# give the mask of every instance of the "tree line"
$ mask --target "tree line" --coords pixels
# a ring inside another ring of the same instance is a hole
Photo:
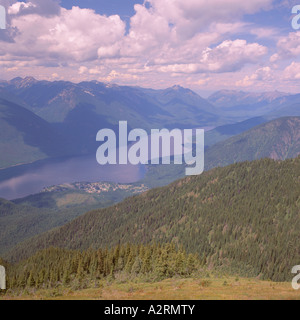
[[[95,250],[91,249],[84,251],[49,248],[41,251],[30,258],[14,265],[5,264],[7,269],[7,285],[8,289],[41,288],[54,288],[60,285],[67,286],[72,284],[77,286],[77,288],[84,288],[102,279],[113,279],[120,274],[127,279],[137,277],[141,277],[145,279],[160,280],[176,276],[181,277],[189,277],[198,269],[201,264],[196,254],[188,254],[182,249],[172,244],[132,245],[128,244],[126,245],[118,245],[111,249],[101,249]]]

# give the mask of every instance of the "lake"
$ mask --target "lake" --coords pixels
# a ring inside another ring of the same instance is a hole
[[[83,182],[104,182],[127,183],[133,183],[141,180],[145,176],[146,170],[145,166],[141,165],[108,165],[102,166],[97,163],[96,154],[86,156],[81,156],[64,158],[48,159],[29,164],[9,168],[0,170],[0,197],[9,200],[25,197],[29,195],[39,193],[43,188],[66,183]],[[175,154],[180,154],[185,151],[181,145],[175,152]],[[171,146],[171,155],[174,155],[174,144],[172,141]],[[208,132],[215,127],[208,127],[203,129]],[[146,139],[148,139],[150,149],[150,135]],[[158,156],[161,156],[160,151]]]
[[[9,200],[20,198],[33,194],[39,193],[43,188],[66,183],[83,182],[98,182],[103,181],[121,183],[133,183],[142,179],[145,174],[145,166],[121,165],[111,165],[101,166],[97,163],[95,155],[89,156],[82,156],[69,158],[49,159],[25,165],[18,166],[2,170],[0,170],[0,197]]]

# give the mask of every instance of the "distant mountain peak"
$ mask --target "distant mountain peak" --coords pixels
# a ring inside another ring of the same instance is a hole
[[[221,90],[212,94],[207,100],[219,107],[231,107],[245,105],[253,105],[259,103],[267,103],[265,104],[271,103],[276,100],[282,98],[290,96],[291,94],[277,91],[263,92],[248,92],[233,90]]]
[[[188,93],[194,93],[193,91],[187,88],[183,87],[179,85],[175,85],[170,88],[166,89],[167,90],[177,91],[181,93],[183,92]]]
[[[179,85],[175,85],[171,87],[164,90],[163,91],[168,94],[179,95],[184,95],[195,96],[199,96],[195,92],[190,89],[183,87]]]
[[[171,89],[175,90],[179,90],[184,89],[184,90],[186,89],[179,85],[175,85],[171,87],[173,88]]]
[[[18,88],[25,88],[30,86],[38,82],[38,80],[37,80],[33,77],[28,76],[28,77],[23,78],[19,77],[15,78],[8,82],[14,85]]]
[[[278,97],[285,96],[291,95],[290,94],[278,91],[278,90],[262,92],[247,92],[243,91],[233,90],[224,89],[216,92],[211,95],[210,97],[218,97],[223,95],[226,96],[251,96],[255,97],[270,96],[274,96]]]

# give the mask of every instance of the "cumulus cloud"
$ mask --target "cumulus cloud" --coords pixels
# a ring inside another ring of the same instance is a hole
[[[0,45],[0,65],[5,71],[28,70],[38,66],[43,71],[50,67],[49,77],[58,78],[60,66],[64,70],[73,71],[75,76],[84,78],[93,77],[107,81],[132,81],[144,79],[143,74],[147,74],[146,78],[155,83],[158,76],[162,82],[165,77],[176,77],[180,75],[209,74],[235,72],[243,69],[246,65],[258,63],[268,52],[267,48],[258,42],[262,37],[262,30],[253,28],[242,20],[243,15],[252,14],[271,7],[272,0],[254,0],[250,1],[230,0],[185,0],[147,0],[144,5],[135,4],[135,13],[131,18],[128,26],[118,15],[106,16],[89,9],[82,9],[75,6],[70,10],[60,7],[58,0],[9,1],[9,30],[5,33],[7,43]],[[257,38],[253,43],[239,38],[242,33],[256,34]],[[265,30],[264,37],[274,36],[274,30]],[[207,80],[190,80],[199,85],[207,83]],[[210,79],[208,75],[205,79]]]
[[[147,2],[151,5],[151,9],[157,15],[165,18],[168,22],[173,24],[178,34],[183,37],[190,37],[199,31],[199,29],[211,24],[213,22],[231,22],[244,15],[245,14],[252,14],[260,10],[269,8],[272,4],[272,0],[253,0],[249,1],[231,0],[223,1],[225,0],[212,0],[208,1],[204,0],[191,0],[187,1],[177,0],[148,0]]]
[[[257,81],[264,81],[264,82],[273,80],[274,79],[272,70],[271,68],[267,66],[267,67],[260,68],[255,71],[251,76],[247,76],[242,80],[236,82],[237,87],[238,86],[245,87],[253,86]]]
[[[294,62],[291,63],[284,71],[284,78],[287,80],[299,80],[300,78],[300,63]]]
[[[51,0],[32,0],[28,2],[17,2],[12,4],[8,9],[8,14],[13,15],[19,15],[17,16],[32,14],[36,14],[49,17],[55,15],[59,15],[60,13],[61,8],[59,4],[59,1]]]
[[[163,72],[188,73],[217,72],[233,72],[241,69],[246,63],[255,63],[263,56],[267,53],[267,48],[256,43],[249,44],[244,40],[234,40],[236,41],[226,40],[214,49],[208,48],[202,51],[199,63],[187,64],[175,64],[161,67],[160,70]]]
[[[275,62],[282,59],[287,59],[297,57],[300,55],[300,31],[296,32],[292,32],[288,34],[288,36],[281,37],[278,41],[277,46],[278,52],[271,57],[271,62]]]
[[[255,35],[257,39],[276,39],[280,33],[278,29],[274,28],[269,28],[263,27],[265,28],[252,28],[249,33]]]
[[[13,57],[24,57],[47,61],[52,60],[65,62],[94,60],[98,58],[98,52],[99,48],[114,45],[114,43],[122,38],[125,32],[125,23],[121,20],[119,16],[113,16],[107,17],[96,14],[93,10],[87,9],[81,9],[78,7],[73,7],[70,11],[62,8],[60,14],[56,16],[46,17],[35,13],[12,17],[12,24],[18,30],[18,34],[14,38],[15,43],[10,44],[0,48],[0,55],[10,55]]]

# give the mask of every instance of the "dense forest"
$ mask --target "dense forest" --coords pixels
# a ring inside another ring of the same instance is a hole
[[[155,244],[147,246],[137,245],[119,245],[109,250],[108,249],[88,250],[83,252],[61,249],[50,248],[41,251],[32,257],[13,266],[6,264],[8,272],[7,279],[7,285],[8,289],[41,288],[54,288],[60,285],[69,286],[75,289],[80,289],[99,285],[99,280],[121,278],[124,280],[132,279],[138,277],[144,280],[160,280],[176,276],[183,277],[191,276],[197,269],[200,265],[200,261],[196,255],[188,254],[181,248],[177,248],[174,244],[166,244],[164,245]]]
[[[263,160],[241,163],[209,171],[200,176],[186,178],[163,188],[151,190],[141,195],[127,199],[121,203],[110,208],[93,211],[82,216],[62,227],[38,236],[22,243],[4,257],[12,263],[16,263],[23,259],[27,259],[41,250],[53,247],[74,250],[100,249],[107,246],[111,248],[119,244],[132,243],[136,244],[165,243],[171,242],[183,247],[189,253],[198,254],[200,261],[204,261],[209,269],[222,268],[228,272],[245,276],[253,276],[276,281],[290,281],[292,266],[299,264],[300,255],[298,246],[300,225],[299,213],[300,203],[300,156],[299,158],[283,161]]]
[[[147,188],[142,185],[137,184],[133,185],[126,185],[107,183],[99,184],[98,188],[107,187],[107,191],[96,193],[89,193],[89,190],[85,190],[79,189],[85,186],[90,186],[90,184],[77,184],[77,188],[72,184],[67,187],[62,186],[52,187],[57,189],[49,192],[42,192],[38,194],[29,196],[25,198],[12,201],[8,201],[0,198],[0,256],[10,250],[17,244],[27,239],[55,228],[64,225],[85,213],[92,210],[111,206],[121,201],[130,196],[141,193]]]

